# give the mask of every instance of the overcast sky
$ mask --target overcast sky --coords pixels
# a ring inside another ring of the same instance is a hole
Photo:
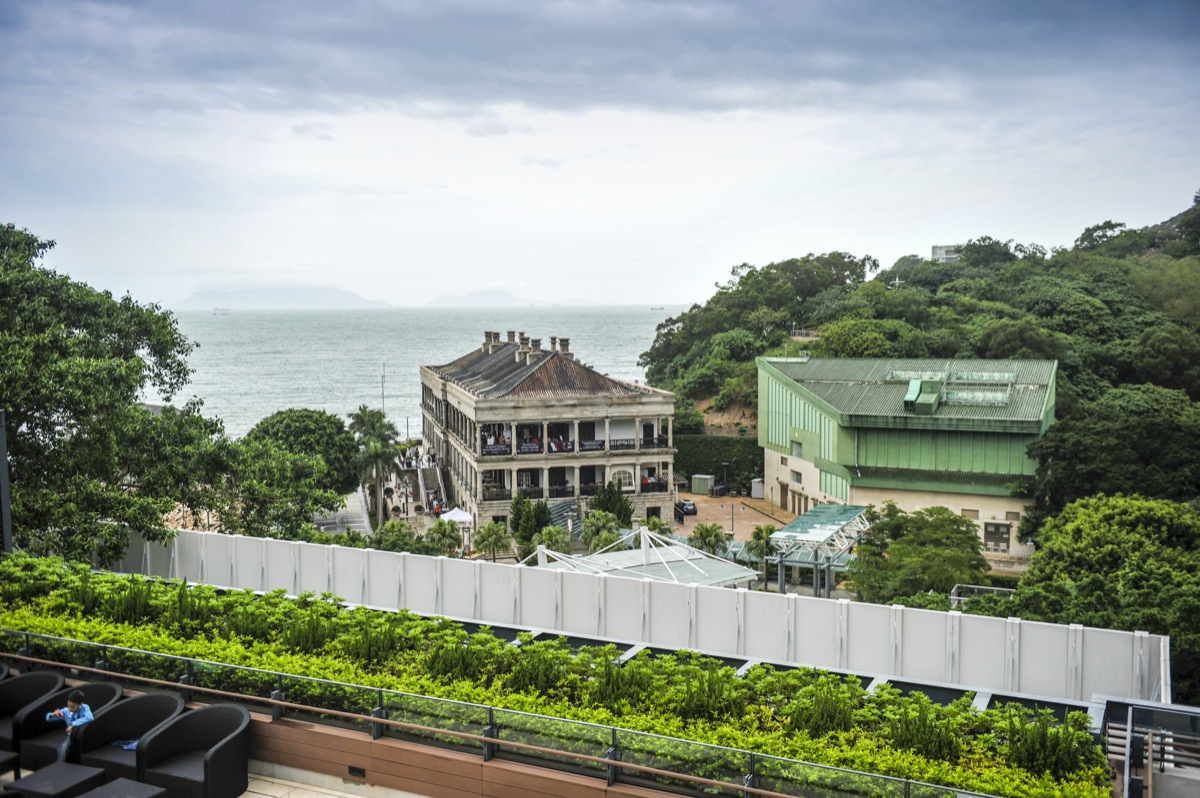
[[[1200,184],[1200,1],[1118,2],[1104,0],[672,2],[520,2],[516,0],[35,2],[0,0],[0,219],[59,242],[48,264],[94,286],[169,306],[199,289],[266,285],[333,286],[399,305],[421,305],[438,296],[500,289],[529,299],[651,304],[705,301],[733,267],[834,250],[874,256],[886,267],[905,254],[984,235],[1050,246],[1068,246],[1086,226],[1109,219],[1143,227],[1186,209]]]

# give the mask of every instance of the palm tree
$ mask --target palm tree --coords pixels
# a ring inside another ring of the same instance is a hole
[[[513,541],[506,524],[499,522],[493,521],[481,526],[475,536],[475,545],[478,550],[486,554],[490,554],[494,563],[498,553],[510,551]]]
[[[558,526],[546,526],[538,533],[533,536],[532,540],[533,546],[542,545],[549,550],[565,554],[570,554],[572,549],[572,543],[566,530]]]
[[[777,531],[773,525],[761,525],[754,528],[751,539],[746,546],[747,553],[753,557],[762,560],[764,586],[768,579],[767,571],[768,565],[768,557],[776,551],[775,543],[770,536]]]
[[[348,414],[350,420],[349,429],[360,443],[365,439],[371,438],[393,440],[399,435],[397,430],[380,409],[369,408],[366,404],[362,404],[355,412]]]
[[[645,521],[645,525],[650,531],[658,533],[664,533],[669,532],[669,525],[659,516],[648,516]]]
[[[617,518],[614,514],[600,510],[595,510],[588,513],[582,521],[581,540],[588,548],[589,552],[593,552],[601,548],[598,544],[600,538],[619,535],[619,523]]]
[[[728,549],[728,541],[721,525],[714,523],[700,523],[695,526],[691,535],[690,542],[693,547],[717,556],[724,554]]]
[[[376,501],[377,515],[376,528],[383,524],[384,493],[382,486],[388,476],[399,469],[399,449],[394,442],[372,438],[360,441],[360,449],[354,464],[364,484],[373,484],[376,488],[374,492]]]
[[[427,544],[441,554],[451,556],[462,547],[463,542],[461,530],[456,522],[439,518],[425,534],[424,538]]]

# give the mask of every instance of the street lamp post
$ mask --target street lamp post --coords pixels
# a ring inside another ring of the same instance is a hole
[[[729,489],[728,478],[728,462],[723,460],[722,464],[724,471],[724,485],[730,506],[731,519],[730,526],[730,535],[732,536],[734,532],[734,506],[732,500],[732,495]]]

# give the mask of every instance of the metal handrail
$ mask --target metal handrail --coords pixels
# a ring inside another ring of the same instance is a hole
[[[0,657],[43,667],[65,669],[154,686],[203,694],[236,702],[247,702],[265,705],[273,712],[280,710],[313,713],[354,722],[387,726],[404,731],[452,737],[497,750],[505,748],[571,759],[643,774],[687,782],[700,786],[731,790],[767,798],[797,798],[792,794],[776,792],[747,783],[728,782],[666,770],[610,757],[602,757],[466,732],[429,726],[340,710],[295,703],[278,698],[253,695],[123,673],[104,668],[85,666],[0,651]],[[288,674],[247,666],[215,662],[82,640],[0,628],[0,633],[82,645],[112,651],[158,657],[190,664],[249,671],[277,679],[288,678],[430,701],[445,704],[522,716],[648,737],[746,756],[748,761],[763,759],[845,775],[901,785],[906,796],[912,787],[937,790],[963,798],[991,798],[995,797],[957,788],[790,759],[645,732],[476,704],[294,674]],[[837,787],[817,787],[837,791]]]

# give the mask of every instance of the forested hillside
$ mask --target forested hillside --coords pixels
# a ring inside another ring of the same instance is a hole
[[[1056,425],[1032,453],[1042,465],[1034,481],[1020,489],[1038,500],[1028,533],[1033,533],[1045,515],[1080,497],[1120,491],[1185,501],[1194,498],[1200,485],[1200,333],[1200,191],[1190,208],[1164,223],[1133,231],[1109,220],[1084,230],[1072,248],[1057,250],[982,237],[961,245],[959,261],[945,265],[911,255],[880,271],[873,259],[840,252],[807,256],[759,267],[740,264],[710,300],[660,324],[652,347],[640,358],[651,383],[680,394],[679,428],[692,431],[703,423],[689,403],[708,400],[717,409],[740,406],[752,409],[757,398],[754,357],[809,350],[816,357],[930,357],[1047,358],[1059,360]],[[816,340],[800,332],[816,330]]]
[[[876,273],[873,260],[836,252],[761,266],[740,265],[712,299],[660,324],[654,345],[641,357],[651,383],[677,391],[681,428],[704,425],[691,401],[723,408],[743,404],[752,418],[757,395],[754,357],[809,350],[814,356],[847,357],[1050,358],[1059,361],[1056,423],[1028,452],[1039,463],[1034,478],[1012,488],[1030,499],[1031,509],[1023,514],[1020,535],[1037,540],[1039,549],[1014,598],[984,600],[968,610],[1031,619],[1171,634],[1175,700],[1200,702],[1200,645],[1194,620],[1200,603],[1200,271],[1200,191],[1189,209],[1158,225],[1132,230],[1110,220],[1085,229],[1070,249],[1056,250],[981,237],[960,247],[961,260],[945,265],[911,255]]]

